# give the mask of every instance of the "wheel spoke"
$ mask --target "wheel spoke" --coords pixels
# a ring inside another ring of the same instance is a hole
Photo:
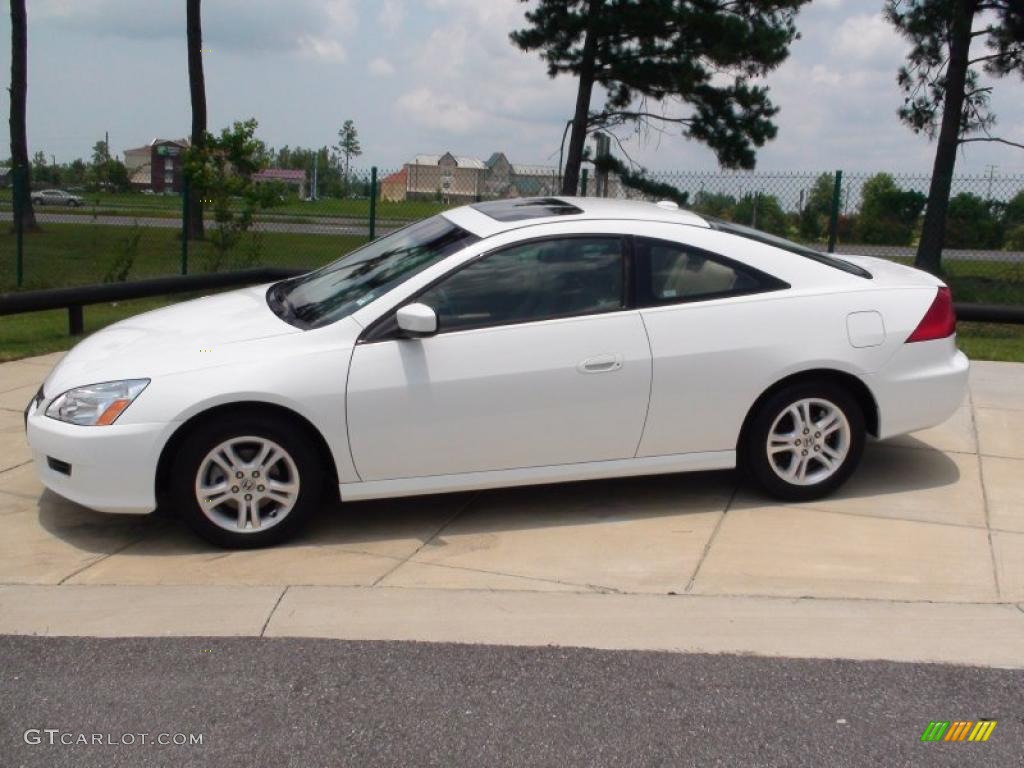
[[[841,420],[839,412],[835,410],[829,410],[822,419],[818,421],[815,425],[816,430],[826,435],[837,430],[841,424]]]
[[[254,499],[245,501],[249,509],[249,514],[251,521],[252,527],[256,529],[260,528],[261,522],[258,502]]]

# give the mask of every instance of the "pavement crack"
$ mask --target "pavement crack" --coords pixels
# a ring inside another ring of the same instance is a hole
[[[988,544],[990,554],[996,598],[1001,597],[1001,587],[990,516],[990,508],[988,494],[985,481],[984,467],[973,399],[973,393],[968,385],[968,400],[970,415],[971,427],[977,451],[977,457],[979,476],[979,480],[981,487]]]
[[[407,563],[439,536],[452,522],[465,512],[480,495],[479,491],[470,496],[464,504],[457,508],[455,512],[443,521],[441,525],[410,554],[380,576],[373,582],[371,586],[377,586],[397,570]]]
[[[113,556],[122,552],[135,545],[145,541],[152,531],[147,531],[139,537],[129,541],[109,552],[79,568],[61,579],[57,584],[58,586],[63,585],[71,579],[98,564],[108,559]]]
[[[259,637],[264,637],[267,629],[272,618],[276,612],[285,595],[291,587],[290,585],[283,589],[272,607],[260,631]]]
[[[15,465],[0,470],[0,474],[2,474],[27,465],[32,463],[32,459],[30,459]]]
[[[689,580],[685,589],[685,593],[690,593],[695,585],[696,580],[703,565],[717,536],[727,514],[733,504],[742,484],[741,478],[737,482],[705,546],[695,569]]]

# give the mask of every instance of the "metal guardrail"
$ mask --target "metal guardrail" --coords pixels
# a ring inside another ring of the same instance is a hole
[[[175,276],[120,283],[111,283],[77,287],[4,293],[0,295],[0,316],[67,308],[69,320],[69,334],[80,335],[84,332],[83,307],[88,305],[213,289],[231,288],[277,281],[303,273],[305,270],[279,268],[259,268],[232,272]]]
[[[162,277],[138,281],[0,294],[0,316],[67,308],[69,316],[69,334],[78,335],[84,333],[83,307],[87,305],[212,289],[229,288],[273,282],[302,274],[305,270],[281,268],[260,268],[233,272]],[[958,320],[969,321],[1017,324],[1024,324],[1024,307],[968,303],[954,303]]]

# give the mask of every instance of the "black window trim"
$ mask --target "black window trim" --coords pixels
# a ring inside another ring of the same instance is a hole
[[[394,326],[395,314],[403,307],[417,302],[422,295],[440,283],[480,260],[496,253],[534,243],[575,239],[606,239],[619,241],[623,267],[623,302],[620,308],[568,315],[556,315],[509,322],[484,323],[445,331],[440,325],[435,335],[513,326],[559,319],[567,319],[609,314],[637,309],[634,255],[631,235],[618,233],[569,233],[564,234],[537,236],[496,247],[478,254],[452,270],[436,278],[375,320],[363,330],[357,340],[356,344],[366,344],[400,339]]]
[[[638,307],[649,308],[696,303],[727,298],[734,298],[791,289],[791,284],[781,279],[746,264],[717,253],[682,242],[641,235],[630,236],[634,260],[636,277],[635,282],[635,296]],[[747,275],[757,281],[758,286],[745,290],[731,290],[693,296],[682,296],[663,298],[655,296],[650,284],[651,267],[648,259],[642,258],[636,240],[666,245],[692,252],[706,259]]]

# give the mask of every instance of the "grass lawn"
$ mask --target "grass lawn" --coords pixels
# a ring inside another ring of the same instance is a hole
[[[41,232],[25,236],[24,270],[24,289],[37,289],[101,283],[120,260],[135,256],[127,280],[179,274],[181,259],[181,243],[176,229],[62,223],[45,225]],[[265,232],[247,234],[219,266],[219,271],[261,265],[288,267],[315,267],[336,259],[367,241],[363,236],[303,234]],[[0,238],[0,292],[14,290],[16,282],[15,239],[4,233]],[[211,243],[189,244],[189,273],[211,271],[218,256]],[[138,235],[137,245],[133,245],[133,235]]]

